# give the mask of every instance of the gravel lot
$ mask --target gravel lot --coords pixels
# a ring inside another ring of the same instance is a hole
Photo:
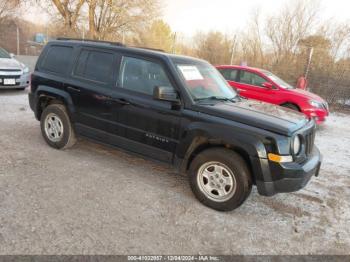
[[[170,168],[164,165],[81,139],[74,148],[64,151],[55,150],[46,145],[40,133],[39,125],[28,105],[26,93],[15,91],[0,91],[0,254],[350,254],[350,116],[333,115],[320,130],[316,142],[324,156],[324,162],[319,178],[314,178],[305,189],[296,193],[282,194],[269,198],[259,196],[255,188],[245,204],[233,212],[221,213],[207,208],[199,203],[192,194],[186,179],[178,175]]]

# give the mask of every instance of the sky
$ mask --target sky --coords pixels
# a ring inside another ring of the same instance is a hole
[[[297,0],[160,0],[164,3],[162,11],[164,20],[170,25],[173,31],[182,34],[186,37],[190,37],[199,31],[219,30],[225,33],[231,33],[237,30],[243,30],[251,18],[252,14],[255,9],[260,9],[262,15],[274,14],[283,8],[281,6]],[[334,19],[340,21],[350,21],[350,0],[314,0],[320,2],[321,20]],[[38,16],[39,11],[31,10],[25,14],[27,19],[35,21]],[[41,22],[45,23],[48,18],[40,11]]]
[[[163,18],[171,27],[173,31],[180,32],[189,37],[199,31],[204,31],[217,30],[228,33],[232,32],[238,29],[244,30],[244,28],[251,17],[254,10],[258,8],[263,15],[275,14],[286,3],[296,1],[294,0],[164,0]],[[321,21],[332,18],[341,21],[350,21],[350,0],[320,0]]]

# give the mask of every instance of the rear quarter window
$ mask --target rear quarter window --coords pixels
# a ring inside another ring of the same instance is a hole
[[[50,46],[48,51],[43,60],[41,64],[40,69],[58,74],[65,74],[68,72],[69,66],[68,66],[72,57],[73,51],[73,47],[65,46]]]
[[[112,80],[113,74],[113,68],[115,57],[113,53],[105,52],[106,51],[85,50],[83,49],[80,54],[77,63],[74,73],[74,75],[88,80],[103,83],[108,83]]]

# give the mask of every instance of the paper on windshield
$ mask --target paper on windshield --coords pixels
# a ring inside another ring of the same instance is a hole
[[[181,71],[184,77],[187,81],[196,80],[202,80],[204,79],[197,67],[195,66],[179,65],[178,67]]]

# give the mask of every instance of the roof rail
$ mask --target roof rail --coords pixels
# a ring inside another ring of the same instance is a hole
[[[129,47],[143,49],[154,51],[163,52],[167,52],[165,50],[153,48],[138,46],[131,46]]]
[[[125,46],[125,45],[119,42],[105,41],[100,40],[86,39],[73,38],[63,37],[59,37],[57,38],[56,39],[56,40],[75,41],[89,42],[102,43],[113,45],[126,47]]]

